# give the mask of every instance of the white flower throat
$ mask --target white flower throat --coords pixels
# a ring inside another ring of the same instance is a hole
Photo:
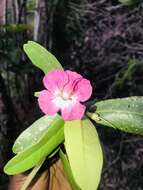
[[[65,92],[62,90],[59,90],[55,91],[54,97],[56,98],[53,99],[53,103],[58,107],[62,108],[66,108],[70,106],[76,102],[76,96],[73,95],[73,94]]]

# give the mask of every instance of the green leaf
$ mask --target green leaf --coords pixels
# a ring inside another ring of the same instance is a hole
[[[120,0],[118,1],[124,5],[128,6],[133,5],[139,2],[141,0]]]
[[[45,74],[49,72],[51,70],[61,69],[62,70],[63,68],[59,62],[55,57],[54,55],[53,55],[42,46],[37,43],[33,41],[28,41],[28,43],[26,44],[24,44],[24,50],[27,55],[34,65],[41,69]]]
[[[97,102],[93,107],[97,108],[95,113],[96,113],[98,117],[94,118],[97,123],[102,124],[106,126],[112,127],[116,129],[119,129],[123,131],[138,134],[143,134],[143,97],[128,97],[130,98],[113,99]],[[91,118],[95,115],[93,114],[92,114]]]
[[[19,33],[25,31],[34,29],[32,28],[34,27],[30,24],[8,24],[1,26],[1,27],[5,28],[8,32],[15,33]]]
[[[64,171],[67,178],[71,186],[72,190],[81,190],[76,183],[73,177],[72,171],[68,160],[66,155],[61,151],[63,150],[60,150],[60,158],[62,162]]]
[[[59,115],[51,116],[45,115],[33,123],[32,125],[22,132],[16,140],[13,146],[13,152],[16,154],[35,144],[39,142],[39,141],[43,136],[47,130],[49,128],[47,127],[52,127],[52,123],[56,121],[57,122],[61,122],[62,120],[62,119]]]
[[[64,126],[65,140],[65,146],[68,157],[73,175],[76,182],[82,190],[96,190],[98,186],[100,181],[101,173],[103,162],[103,156],[102,151],[99,140],[98,135],[95,128],[88,118],[83,120],[67,121]]]
[[[38,164],[38,163],[52,152],[57,146],[63,142],[64,138],[64,129],[63,131],[64,122],[62,119],[61,121],[57,120],[59,121],[54,121],[48,129],[47,127],[47,130],[40,141],[34,145],[17,154],[17,155],[8,162],[4,168],[4,171],[6,174],[13,175],[23,172],[33,167]]]

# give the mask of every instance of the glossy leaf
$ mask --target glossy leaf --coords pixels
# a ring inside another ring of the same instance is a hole
[[[96,112],[95,112],[98,116],[98,118],[95,118],[96,122],[107,126],[112,127],[116,129],[119,129],[123,131],[138,134],[143,134],[143,97],[128,97],[130,98],[112,99],[98,102],[93,106],[96,108]]]
[[[16,140],[13,146],[13,152],[16,154],[35,144],[39,142],[39,141],[45,133],[47,131],[48,127],[52,127],[52,123],[56,121],[57,122],[61,122],[62,120],[62,119],[59,115],[51,116],[45,115],[33,123],[32,125],[22,132]]]
[[[64,132],[63,128],[64,122],[63,120],[59,121],[54,121],[45,133],[45,134],[39,142],[32,146],[19,153],[13,158],[8,162],[4,168],[4,171],[6,174],[13,175],[23,172],[33,167],[39,163],[42,159],[50,154],[59,144],[63,142],[64,138]]]
[[[59,69],[63,69],[61,65],[54,55],[53,55],[42,46],[39,44],[33,41],[28,41],[28,43],[24,45],[24,50],[27,55],[34,65],[41,69],[45,74],[49,72],[47,71]]]
[[[61,149],[60,151],[60,158],[62,162],[63,168],[66,176],[69,182],[72,189],[73,190],[81,190],[76,183],[73,177],[72,171],[67,157],[66,154],[63,153]]]
[[[81,121],[80,120],[70,121],[65,122],[64,128],[65,140],[65,146],[72,172],[75,180],[79,187],[83,190],[96,190],[99,184],[100,180],[103,161],[102,149],[101,148],[99,140],[98,135],[95,128],[92,123],[87,119],[85,119]]]

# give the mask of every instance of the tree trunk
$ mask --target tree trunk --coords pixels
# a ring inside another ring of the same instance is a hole
[[[47,4],[45,0],[36,0],[35,18],[34,19],[34,41],[37,41],[44,45],[46,48],[47,44],[47,33],[46,35],[47,31],[47,8],[46,10]]]
[[[6,22],[6,0],[0,0],[0,25],[4,25]]]

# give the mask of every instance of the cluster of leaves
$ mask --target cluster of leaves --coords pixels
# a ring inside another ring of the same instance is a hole
[[[5,173],[12,175],[23,172],[41,163],[47,157],[49,158],[53,156],[59,151],[59,155],[63,164],[66,175],[73,190],[77,189],[88,190],[86,189],[95,190],[99,186],[100,179],[103,161],[102,149],[101,148],[100,143],[96,129],[90,120],[86,116],[83,120],[65,121],[59,115],[51,116],[46,115],[35,122],[18,137],[13,147],[13,152],[17,155],[8,162],[4,169]],[[142,122],[143,122],[143,97],[131,97],[133,98],[113,99],[104,101],[100,101],[92,105],[87,113],[87,116],[99,124],[135,134],[143,134]],[[31,41],[24,45],[24,50],[34,64],[46,73],[50,70],[57,69],[63,69],[62,67],[56,58],[39,44]],[[63,142],[65,147],[65,153],[61,148]]]
[[[10,160],[7,164],[4,169],[5,173],[12,175],[23,172],[39,164],[46,157],[50,157],[54,155],[59,149],[59,145],[65,141],[65,146],[68,157],[60,150],[60,156],[67,174],[70,182],[73,189],[77,189],[77,183],[81,189],[95,189],[99,184],[102,166],[102,152],[96,130],[91,122],[87,118],[81,121],[65,121],[58,115],[53,117],[45,116],[36,121],[36,122],[21,134],[16,141],[13,147],[13,152],[16,153],[16,156]],[[34,42],[28,42],[24,47],[25,51],[30,58],[33,63],[42,70],[46,73],[50,70],[55,69],[62,69],[62,67],[55,57],[45,49],[36,43]],[[92,170],[92,163],[97,161],[95,170]],[[79,150],[79,154],[75,153],[77,146]],[[88,178],[89,183],[85,183]],[[72,177],[72,172],[74,177]],[[80,174],[84,174],[81,176]]]

